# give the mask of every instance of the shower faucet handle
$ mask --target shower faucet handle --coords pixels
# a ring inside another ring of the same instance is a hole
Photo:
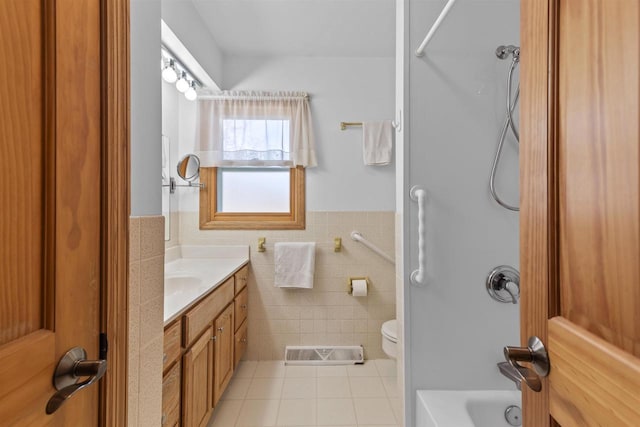
[[[492,298],[498,302],[518,304],[520,294],[520,278],[518,270],[509,266],[504,265],[494,268],[489,274],[486,281],[486,287],[487,291]]]
[[[512,299],[512,304],[517,304],[519,300],[520,293],[519,284],[512,281],[509,281],[505,279],[503,279],[502,286],[503,284],[503,289],[507,291],[510,295]]]

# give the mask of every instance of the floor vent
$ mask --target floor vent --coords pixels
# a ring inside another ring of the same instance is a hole
[[[285,353],[285,365],[341,365],[360,364],[364,363],[364,355],[362,346],[286,346]]]

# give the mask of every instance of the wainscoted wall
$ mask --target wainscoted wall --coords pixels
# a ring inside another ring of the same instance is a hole
[[[129,312],[129,367],[128,390],[128,425],[132,427],[159,426],[162,402],[163,311],[164,299],[164,218],[160,216],[130,217]]]
[[[249,313],[249,345],[245,358],[249,360],[283,359],[285,345],[364,345],[366,358],[383,358],[380,329],[383,322],[395,317],[395,266],[350,238],[350,232],[357,230],[391,256],[395,253],[394,212],[307,212],[306,230],[292,231],[263,231],[259,230],[241,231],[199,231],[198,213],[180,212],[180,244],[250,244]],[[282,289],[274,287],[274,243],[287,241],[317,241],[314,289]],[[368,297],[356,298],[347,294],[347,278],[368,276],[371,282]],[[333,239],[341,236],[343,245],[342,252],[333,252]],[[266,252],[257,252],[257,237],[266,237]]]

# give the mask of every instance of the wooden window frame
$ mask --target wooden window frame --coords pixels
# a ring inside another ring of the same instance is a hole
[[[200,191],[200,230],[300,230],[305,229],[305,169],[301,166],[290,169],[290,213],[244,213],[218,212],[217,201],[217,167],[200,169],[201,182],[205,185]]]

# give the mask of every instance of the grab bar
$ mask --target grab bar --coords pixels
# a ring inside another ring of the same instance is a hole
[[[412,200],[417,202],[418,206],[418,269],[413,271],[410,276],[411,284],[418,286],[422,286],[426,284],[426,241],[425,208],[426,192],[424,188],[420,186],[413,186],[410,191],[410,196]]]
[[[424,56],[424,51],[427,45],[430,41],[435,33],[438,29],[442,23],[445,17],[446,17],[457,0],[448,0],[440,14],[434,23],[423,41],[414,54],[418,57]]]
[[[391,263],[395,265],[395,260],[380,249],[372,243],[365,239],[360,232],[354,230],[351,234],[352,240],[359,242],[373,251]]]

